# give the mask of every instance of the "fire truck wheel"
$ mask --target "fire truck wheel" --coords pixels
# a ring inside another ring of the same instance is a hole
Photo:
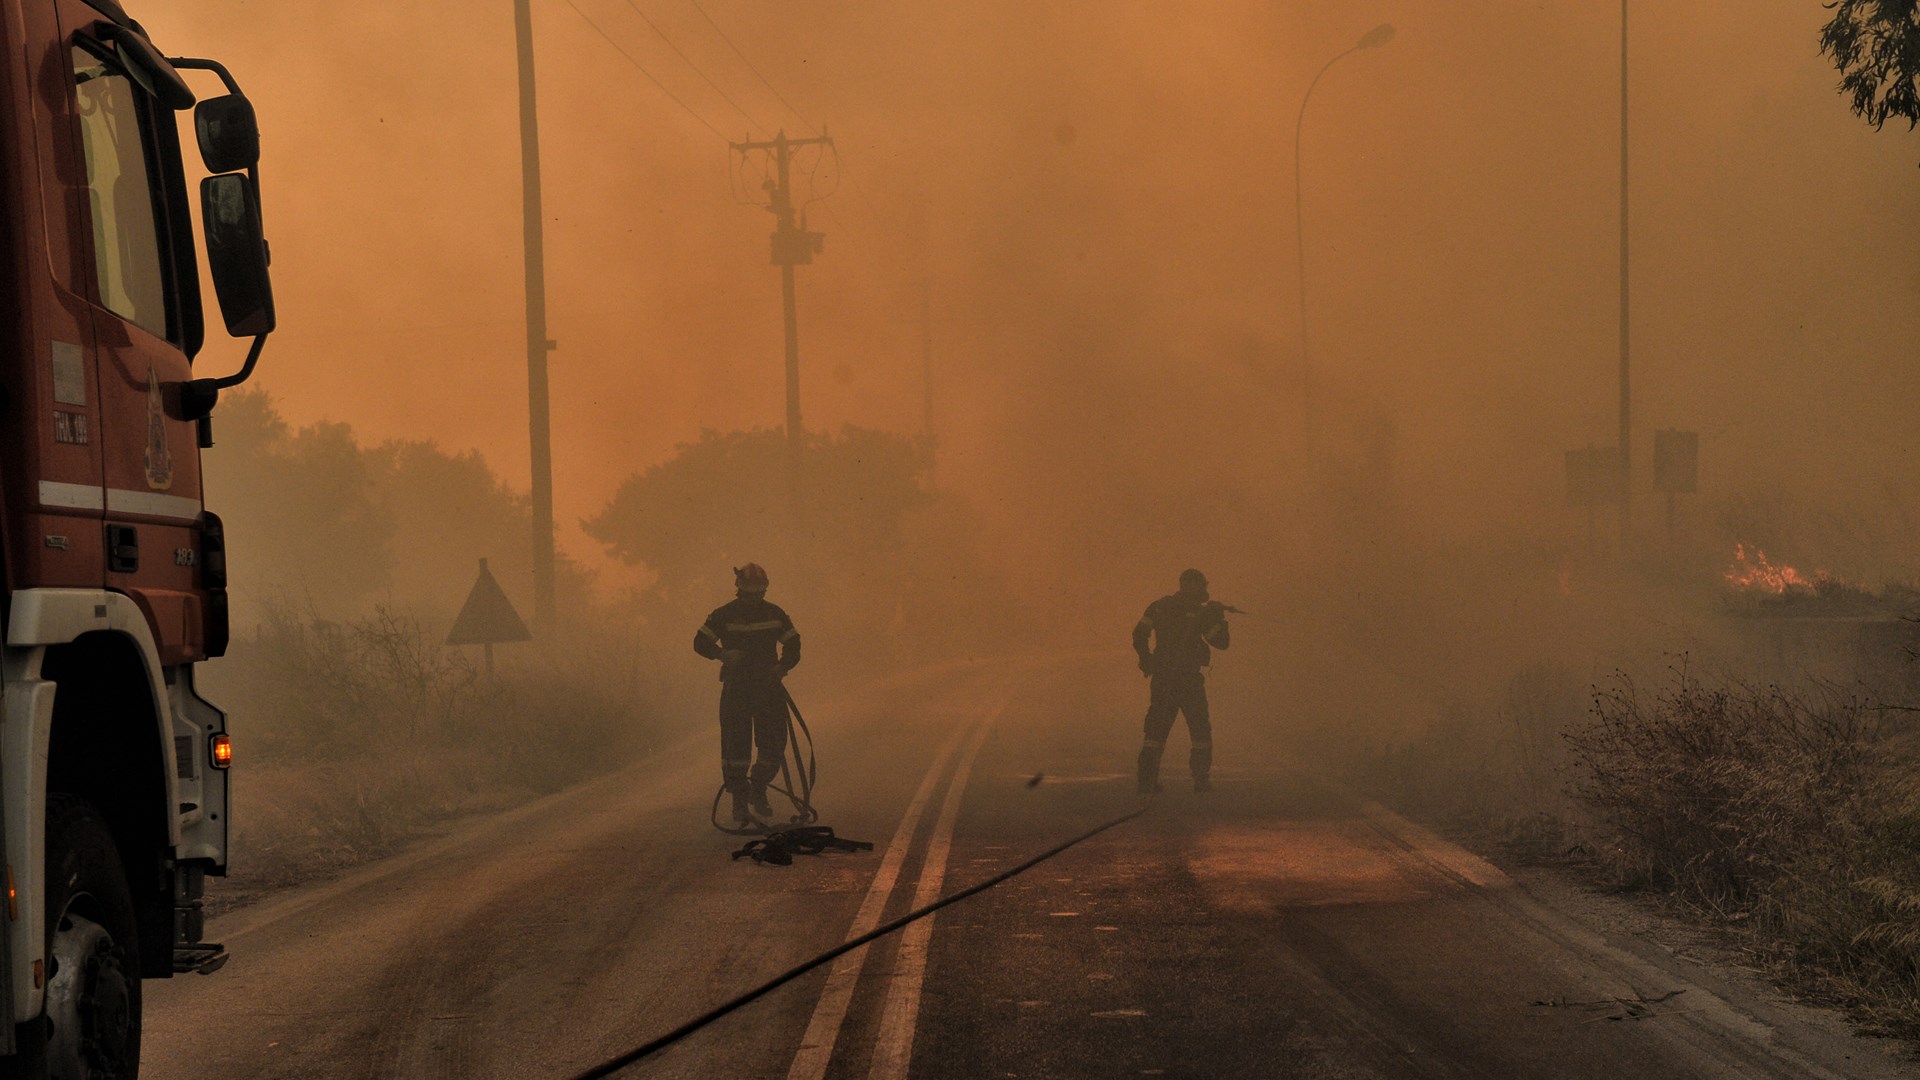
[[[48,976],[45,1011],[47,1076],[80,1080],[131,1080],[138,1075],[141,1000],[134,912],[121,861],[104,821],[86,800],[71,796],[49,796],[46,829]]]

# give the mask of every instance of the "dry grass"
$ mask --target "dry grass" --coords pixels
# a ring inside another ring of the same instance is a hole
[[[1848,1008],[1868,1031],[1920,1039],[1920,720],[1909,711],[1879,707],[1866,691],[1820,686],[1795,689],[1730,681],[1708,684],[1682,668],[1659,688],[1640,687],[1622,675],[1596,690],[1551,667],[1517,675],[1500,701],[1477,709],[1457,706],[1439,712],[1417,738],[1361,763],[1358,780],[1372,791],[1482,850],[1515,862],[1569,861],[1598,884],[1664,896],[1735,936],[1735,944],[1799,995]]]
[[[1901,719],[1841,690],[1704,685],[1682,671],[1672,687],[1648,693],[1622,680],[1596,694],[1590,722],[1567,737],[1578,768],[1575,790],[1596,817],[1602,839],[1594,850],[1620,882],[1661,890],[1742,933],[1746,944],[1791,985],[1854,1009],[1871,1027],[1907,1037],[1920,1037],[1920,799]]]
[[[496,673],[487,675],[475,654],[440,644],[445,633],[396,608],[383,607],[348,623],[320,620],[291,606],[277,605],[251,637],[238,641],[208,680],[210,696],[229,710],[239,756],[235,774],[234,876],[209,899],[225,910],[391,853],[453,819],[505,808],[609,771],[648,751],[666,729],[649,703],[662,700],[635,632],[612,624],[578,627],[544,643],[498,647]]]

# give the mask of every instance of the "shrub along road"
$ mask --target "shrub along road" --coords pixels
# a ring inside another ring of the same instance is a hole
[[[1831,1018],[1771,1001],[1545,901],[1486,863],[1389,813],[1292,770],[1259,767],[1234,751],[1233,717],[1218,718],[1223,767],[1214,793],[1186,791],[1182,738],[1169,752],[1169,790],[1146,815],[786,986],[620,1074],[635,1077],[1809,1077],[1905,1076],[1895,1043],[1847,1038]],[[731,843],[705,825],[717,741],[705,735],[633,768],[478,824],[411,853],[215,920],[212,929],[236,957],[221,974],[150,985],[145,1061],[149,1077],[565,1077],[613,1056],[879,922],[981,879],[1137,805],[1127,771],[1137,742],[1138,684],[1125,657],[966,666],[904,677],[810,711],[822,749],[821,801],[829,824],[879,846],[870,854],[805,857],[785,869],[728,860]]]

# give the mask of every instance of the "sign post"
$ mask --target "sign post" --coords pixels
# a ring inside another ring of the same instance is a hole
[[[446,643],[450,645],[480,644],[484,647],[485,671],[490,678],[493,673],[493,644],[532,640],[532,634],[490,572],[487,559],[483,558],[479,560],[478,575],[465,603],[449,632]]]
[[[1668,543],[1672,546],[1676,535],[1676,496],[1680,493],[1693,493],[1697,491],[1699,437],[1697,432],[1664,429],[1655,432],[1654,453],[1654,489],[1666,495]]]

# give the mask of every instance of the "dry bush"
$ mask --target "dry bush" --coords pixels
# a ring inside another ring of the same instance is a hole
[[[224,704],[235,714],[235,725],[254,757],[275,762],[311,762],[350,758],[376,748],[383,754],[419,751],[431,756],[458,748],[483,747],[498,753],[502,776],[532,766],[575,779],[632,755],[651,723],[645,674],[636,635],[613,625],[571,625],[540,642],[498,646],[496,672],[485,672],[476,653],[443,644],[444,630],[389,605],[376,605],[369,615],[344,622],[321,619],[286,603],[272,604],[253,636],[237,642],[216,673]],[[530,753],[553,760],[532,763]]]
[[[1708,687],[1682,671],[1674,687],[1646,694],[1623,677],[1595,693],[1591,722],[1567,737],[1582,770],[1575,789],[1613,831],[1622,873],[1637,882],[1674,890],[1713,906],[1746,905],[1764,883],[1778,879],[1812,839],[1853,818],[1870,779],[1879,727],[1860,701],[1837,691],[1791,692],[1778,687]]]
[[[218,672],[240,698],[231,705],[253,752],[268,760],[336,758],[363,751],[370,746],[402,747],[416,741],[443,742],[484,704],[478,685],[480,676],[466,656],[441,644],[417,619],[380,604],[365,618],[344,622],[325,620],[285,603],[268,604],[253,637],[237,642]]]
[[[274,603],[254,633],[235,640],[230,656],[210,667],[204,680],[209,696],[229,711],[239,759],[236,765],[235,865],[242,891],[269,889],[313,878],[389,853],[425,829],[462,814],[499,809],[609,771],[644,753],[666,734],[650,702],[663,698],[634,630],[607,617],[570,625],[539,642],[496,647],[496,670],[488,675],[475,652],[444,645],[445,630],[386,604],[357,619],[330,622],[289,603]]]
[[[1600,852],[1624,882],[1661,889],[1750,932],[1749,942],[1793,982],[1855,1007],[1884,1030],[1920,1035],[1920,794],[1911,778],[1911,758],[1899,751],[1901,722],[1854,694],[1831,688],[1708,686],[1682,671],[1672,687],[1647,693],[1623,679],[1596,693],[1590,723],[1567,737],[1578,767],[1575,791],[1597,816],[1608,837]]]

